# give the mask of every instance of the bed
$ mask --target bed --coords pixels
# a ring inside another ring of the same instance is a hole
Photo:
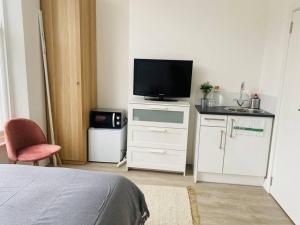
[[[114,175],[107,173],[86,171],[62,168],[57,168],[37,167],[17,165],[0,165],[0,224],[3,225],[143,225],[149,216],[149,212],[142,192],[130,181],[123,177]]]

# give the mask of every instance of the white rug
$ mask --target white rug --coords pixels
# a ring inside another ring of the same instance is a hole
[[[191,188],[177,187],[162,186],[146,185],[138,185],[143,192],[145,196],[146,200],[150,213],[150,218],[147,220],[146,225],[199,225],[199,216],[198,216],[196,200],[195,196],[191,196],[193,192]],[[194,207],[192,211],[191,202]],[[194,200],[191,199],[194,198]]]

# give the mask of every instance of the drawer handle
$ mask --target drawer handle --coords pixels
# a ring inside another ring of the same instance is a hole
[[[166,133],[167,131],[167,129],[151,128],[148,129],[152,132]]]
[[[225,119],[211,118],[204,118],[205,120],[210,121],[225,121]]]
[[[167,107],[153,107],[149,109],[152,110],[163,110],[167,111],[170,109]]]
[[[167,153],[166,152],[165,150],[149,150],[150,153],[163,154]]]

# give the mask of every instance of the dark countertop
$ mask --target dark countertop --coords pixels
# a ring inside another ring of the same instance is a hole
[[[221,115],[227,115],[238,116],[242,116],[261,117],[269,117],[273,118],[276,116],[273,114],[265,111],[260,113],[239,112],[234,112],[226,110],[224,109],[228,107],[226,106],[219,106],[203,108],[202,109],[201,105],[195,105],[195,106],[197,110],[200,114]]]

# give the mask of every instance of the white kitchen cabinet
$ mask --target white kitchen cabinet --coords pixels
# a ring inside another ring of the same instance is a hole
[[[195,146],[194,180],[213,182],[241,184],[250,185],[262,185],[264,179],[266,175],[269,155],[271,136],[273,121],[273,117],[259,117],[220,115],[197,114],[197,122]],[[261,129],[247,128],[253,126]]]
[[[204,151],[199,151],[199,171],[215,173],[222,173],[223,169],[224,150],[226,130],[224,128],[220,127],[207,127],[203,126],[201,127],[200,136],[200,148]]]
[[[269,155],[269,151],[272,128],[273,118],[248,117],[229,116],[228,121],[225,152],[224,161],[223,174],[245,175],[252,176],[265,177],[266,175],[268,161]],[[253,134],[236,134],[234,127],[236,122],[241,119],[243,120],[247,120],[251,123],[258,123],[262,125],[264,130],[263,132],[257,134],[256,135],[254,131]]]

